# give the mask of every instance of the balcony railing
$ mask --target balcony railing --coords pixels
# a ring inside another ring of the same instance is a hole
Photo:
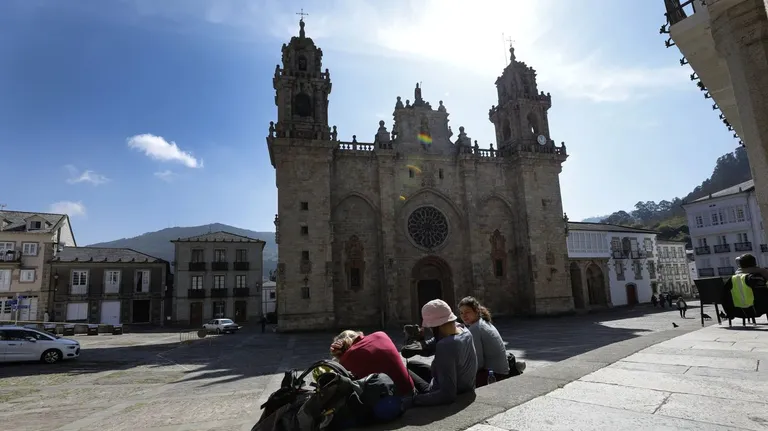
[[[665,13],[669,24],[673,25],[683,20],[697,11],[703,4],[703,0],[689,0],[682,2],[679,0],[664,0],[667,13]]]
[[[628,257],[626,253],[622,251],[615,250],[611,252],[613,259],[627,259]]]
[[[768,244],[760,244],[760,252],[763,253],[768,253]]]
[[[719,267],[717,268],[718,272],[718,275],[723,276],[727,276],[734,275],[735,272],[734,267]]]
[[[228,296],[229,289],[225,288],[218,288],[214,289],[211,289],[211,297],[214,298],[223,298]]]
[[[714,246],[714,253],[727,253],[731,251],[730,246],[730,244],[720,244]]]
[[[195,299],[202,299],[206,297],[206,293],[204,289],[188,289],[188,298]]]
[[[189,262],[188,269],[190,271],[205,271],[206,269],[206,262]]]
[[[21,264],[22,253],[19,251],[9,250],[1,253],[0,256],[0,264],[6,263],[9,264]]]
[[[702,246],[700,247],[696,247],[695,250],[695,254],[698,255],[704,255],[711,254],[711,251],[709,246]]]
[[[246,288],[234,288],[233,291],[233,296],[236,297],[245,297],[249,296],[249,290],[246,286]]]
[[[237,271],[248,271],[250,268],[250,263],[248,262],[234,262],[234,270]]]
[[[646,250],[645,253],[646,253],[646,257],[651,258],[655,257],[654,256],[654,252],[651,250]]]
[[[735,243],[734,246],[735,251],[752,251],[753,247],[751,242],[738,242],[740,243]]]
[[[228,270],[229,266],[227,261],[214,261],[216,262],[212,262],[212,270],[215,271],[224,271]]]
[[[714,268],[699,268],[698,271],[700,277],[710,277],[714,276]]]
[[[87,295],[89,290],[90,285],[85,284],[87,285],[70,285],[70,287],[69,291],[71,295]]]

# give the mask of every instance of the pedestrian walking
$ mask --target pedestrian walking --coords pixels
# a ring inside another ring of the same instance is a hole
[[[684,299],[680,295],[677,300],[677,307],[679,311],[681,317],[685,319],[687,317],[685,316],[687,309],[687,304]]]
[[[260,321],[261,325],[261,332],[264,333],[265,333],[266,328],[267,320],[265,316],[262,316]]]

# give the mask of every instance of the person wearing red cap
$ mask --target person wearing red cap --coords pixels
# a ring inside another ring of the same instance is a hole
[[[457,323],[457,318],[446,302],[438,299],[429,302],[422,307],[422,328],[430,328],[435,338],[422,342],[423,348],[419,354],[426,355],[435,352],[431,366],[418,362],[412,361],[408,363],[407,367],[418,393],[403,399],[403,408],[407,409],[413,406],[424,406],[450,404],[462,393],[473,392],[475,388],[475,377],[477,370],[477,357],[472,336],[469,330]],[[404,348],[403,355],[407,357]]]

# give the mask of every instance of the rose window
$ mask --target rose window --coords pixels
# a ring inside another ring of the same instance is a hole
[[[417,245],[427,249],[433,249],[443,244],[447,238],[448,234],[448,223],[444,214],[434,207],[427,206],[418,208],[412,212],[408,218],[407,225],[408,234]]]

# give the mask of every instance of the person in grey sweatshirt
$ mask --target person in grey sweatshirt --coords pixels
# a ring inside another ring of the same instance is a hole
[[[488,372],[492,370],[497,381],[521,374],[526,367],[525,362],[515,360],[514,355],[508,354],[505,344],[499,332],[492,323],[490,311],[475,298],[470,296],[461,300],[459,304],[460,315],[463,322],[468,326],[473,338],[478,359],[478,371],[476,377],[476,387],[481,387],[488,384]],[[510,365],[515,368],[510,370]]]
[[[402,403],[404,410],[414,406],[428,406],[449,404],[455,401],[460,393],[474,392],[477,367],[477,357],[472,335],[468,329],[457,323],[457,319],[448,304],[441,300],[432,300],[422,307],[423,328],[430,328],[435,337],[423,342],[419,355],[427,356],[435,352],[431,366],[415,361],[408,362],[407,366],[417,392],[412,396],[404,397]],[[408,357],[404,351],[403,356]]]

